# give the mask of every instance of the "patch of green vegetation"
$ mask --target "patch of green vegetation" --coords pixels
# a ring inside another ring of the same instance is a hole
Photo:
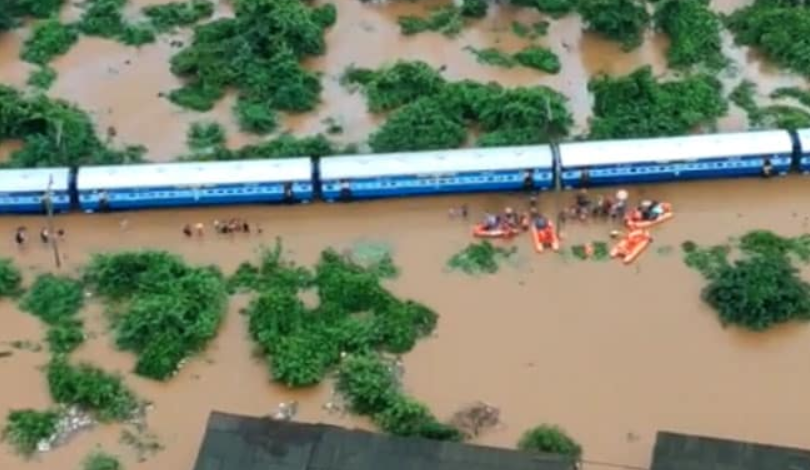
[[[727,112],[728,106],[722,95],[722,85],[718,79],[706,74],[692,75],[680,80],[660,82],[653,77],[651,67],[645,66],[626,76],[620,77],[601,76],[591,80],[588,85],[595,98],[590,137],[596,139],[652,137],[689,134],[697,127],[714,125],[717,119]]]
[[[137,455],[138,462],[145,462],[151,456],[165,448],[154,434],[140,430],[134,432],[128,429],[124,429],[121,433],[119,442],[132,448]]]
[[[95,255],[85,269],[85,280],[97,293],[116,303],[113,321],[116,345],[123,350],[132,351],[138,355],[135,374],[158,380],[167,380],[177,372],[183,360],[203,349],[216,334],[225,313],[227,302],[226,282],[216,267],[190,267],[180,257],[161,251],[143,251]]]
[[[205,121],[207,122],[195,122],[188,128],[186,140],[188,147],[193,150],[198,150],[223,145],[226,140],[226,136],[224,128],[218,122]]]
[[[165,32],[170,31],[178,27],[187,26],[194,24],[213,15],[215,8],[214,4],[208,0],[191,0],[188,2],[178,2],[156,5],[151,5],[143,8],[142,12],[150,21],[154,29],[158,32]]]
[[[493,274],[498,271],[501,263],[514,255],[517,251],[516,247],[505,248],[501,247],[497,247],[487,240],[484,240],[479,242],[470,244],[461,251],[453,255],[447,262],[448,267],[452,270],[458,270],[471,275],[484,274]]]
[[[483,84],[470,81],[447,82],[426,63],[401,61],[377,71],[353,68],[347,71],[342,78],[343,83],[360,85],[368,99],[369,107],[372,111],[392,110],[383,126],[370,136],[369,143],[374,152],[413,151],[459,147],[466,141],[470,129],[475,128],[482,132],[478,142],[479,146],[525,145],[547,142],[552,138],[567,135],[573,122],[565,97],[552,89],[542,86],[523,88],[505,89],[495,83]]]
[[[47,378],[51,396],[57,403],[76,406],[93,414],[95,418],[103,422],[116,421],[121,421],[131,418],[138,408],[138,403],[133,393],[128,389],[119,375],[111,374],[89,364],[70,365],[66,359],[57,357],[52,360],[47,368]]]
[[[351,355],[342,362],[338,372],[337,389],[347,400],[352,411],[370,417],[382,430],[395,435],[440,440],[459,441],[463,439],[463,433],[452,426],[439,422],[426,406],[406,396],[400,391],[393,365],[388,364],[377,355],[367,354]]]
[[[231,279],[231,289],[252,289],[258,293],[246,310],[249,320],[249,332],[267,358],[273,380],[292,387],[304,387],[319,383],[330,369],[340,361],[341,353],[355,353],[378,350],[400,353],[409,351],[418,339],[430,333],[435,327],[437,315],[428,308],[416,302],[399,300],[381,286],[382,275],[391,275],[391,269],[382,270],[363,266],[331,250],[324,251],[313,272],[283,259],[282,245],[278,242],[274,249],[264,251],[258,265],[243,264]],[[298,295],[316,289],[319,302],[317,308],[307,308]]]
[[[0,258],[0,297],[7,297],[14,296],[20,293],[21,289],[22,276],[20,270],[10,258]]]
[[[183,161],[220,161],[254,159],[267,159],[301,157],[307,156],[312,157],[340,154],[342,151],[336,148],[327,138],[322,135],[298,138],[288,134],[283,134],[277,138],[254,145],[246,146],[236,150],[232,150],[221,146],[215,147],[209,152],[178,157]]]
[[[621,43],[624,50],[632,50],[642,45],[644,32],[650,22],[650,16],[643,0],[580,0],[577,6],[578,11],[590,30],[600,34],[607,38]]]
[[[30,409],[13,410],[8,414],[5,427],[3,431],[3,439],[10,443],[19,454],[29,456],[37,450],[38,443],[49,438],[55,434],[60,417],[59,413],[50,410],[42,411]]]
[[[755,127],[761,125],[763,117],[760,108],[755,99],[756,91],[756,85],[752,82],[748,80],[744,80],[732,90],[729,96],[730,101],[745,111],[750,125]]]
[[[806,90],[796,87],[779,87],[770,94],[770,98],[777,99],[789,98],[794,99],[804,106],[810,108],[810,90]]]
[[[582,452],[581,446],[562,429],[558,426],[544,425],[540,425],[525,432],[520,439],[518,443],[518,448],[523,451],[532,452],[539,452],[559,455],[571,458],[572,460],[577,461],[581,458]]]
[[[517,63],[526,67],[533,68],[551,74],[559,73],[561,66],[559,59],[555,53],[548,49],[540,46],[529,46],[516,53],[513,57]]]
[[[58,19],[53,18],[38,22],[35,24],[30,35],[24,42],[21,54],[21,58],[26,61],[35,64],[44,65],[48,63],[53,59],[68,52],[78,39],[79,35],[75,26],[60,23]]]
[[[27,85],[44,91],[50,88],[57,79],[57,71],[48,66],[42,66],[34,70],[29,76],[26,83]]]
[[[47,273],[38,275],[33,284],[20,302],[20,308],[36,316],[49,325],[54,325],[64,320],[73,318],[81,308],[84,302],[84,297],[82,285],[78,280],[67,277]]]
[[[489,5],[489,0],[463,0],[461,7],[461,14],[466,17],[475,18],[483,18],[486,16]]]
[[[50,352],[55,355],[65,355],[70,353],[82,344],[85,339],[85,335],[83,331],[83,324],[80,320],[74,319],[64,319],[48,327],[46,338],[48,344]]]
[[[79,30],[85,35],[117,40],[125,45],[138,46],[154,42],[156,38],[154,30],[147,24],[130,24],[124,19],[123,10],[128,0],[87,0],[84,4],[85,10],[78,24]]]
[[[589,248],[581,244],[571,246],[571,252],[574,257],[581,260],[592,259],[598,261],[604,261],[610,258],[608,243],[601,241],[598,241],[591,243]]]
[[[475,56],[478,63],[493,66],[505,68],[511,68],[515,66],[516,62],[512,55],[495,48],[476,49],[470,46],[464,48]]]
[[[690,242],[684,244],[686,264],[701,272],[709,282],[702,292],[702,298],[717,311],[723,325],[736,325],[755,331],[761,331],[788,321],[810,319],[810,286],[800,278],[798,271],[791,262],[791,255],[805,262],[810,261],[810,236],[806,235],[793,238],[785,238],[768,231],[758,230],[746,233],[739,241],[741,256],[733,261],[728,261],[729,247],[719,247],[701,248]]]
[[[701,64],[713,69],[718,69],[726,66],[727,60],[722,53],[722,45],[720,33],[721,22],[717,14],[711,9],[709,0],[665,0],[658,3],[654,17],[657,28],[669,36],[671,40],[667,53],[668,65],[673,68],[686,68]]]
[[[171,58],[171,69],[174,74],[187,80],[186,86],[170,92],[169,99],[177,105],[199,111],[209,111],[229,87],[238,90],[237,118],[244,129],[261,133],[275,128],[274,110],[297,113],[311,111],[319,103],[322,86],[318,75],[304,69],[300,63],[305,58],[323,54],[325,50],[324,31],[334,23],[336,16],[334,5],[328,4],[315,8],[297,0],[241,0],[235,4],[235,17],[218,19],[195,27],[193,43]]]
[[[7,140],[22,140],[24,144],[23,148],[12,153],[6,166],[17,167],[53,167],[104,164],[114,164],[141,161],[145,148],[141,147],[128,147],[121,151],[111,149],[104,145],[96,134],[94,124],[88,114],[73,105],[61,100],[52,99],[40,94],[28,97],[12,87],[0,85],[0,142]]]
[[[444,35],[448,37],[453,37],[459,34],[464,27],[464,19],[460,9],[453,5],[446,5],[434,9],[426,18],[415,16],[402,16],[397,19],[402,34],[407,35],[413,35],[425,32],[436,32]]]
[[[804,110],[793,106],[779,105],[759,106],[754,99],[756,92],[756,85],[748,80],[744,80],[736,87],[729,96],[730,100],[746,112],[750,126],[758,128],[797,129],[810,126],[810,114]],[[774,99],[790,97],[802,102],[803,95],[802,90],[793,88],[779,88],[770,96]]]
[[[577,0],[511,0],[511,4],[516,6],[531,7],[549,15],[554,18],[558,18],[566,15],[574,10],[577,4]]]
[[[737,10],[725,18],[727,27],[734,33],[736,43],[759,48],[772,60],[782,66],[807,76],[810,75],[810,46],[805,39],[810,36],[810,10],[804,2],[797,2],[790,0],[756,0],[753,4]]]
[[[512,21],[511,26],[512,32],[517,36],[523,38],[533,40],[539,37],[544,36],[547,34],[550,23],[542,20],[529,25],[527,25],[517,21]]]
[[[89,455],[82,463],[82,470],[123,470],[124,467],[116,456],[99,451],[96,451]]]
[[[810,113],[797,107],[782,105],[772,105],[761,108],[761,112],[763,117],[764,126],[768,128],[794,130],[810,127]]]
[[[39,19],[44,19],[58,16],[60,10],[65,0],[3,0],[3,8],[0,8],[0,33],[12,29],[21,25],[23,19],[31,17]]]

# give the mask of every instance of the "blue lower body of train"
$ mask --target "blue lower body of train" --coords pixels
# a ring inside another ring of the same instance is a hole
[[[766,162],[766,157],[746,159],[720,159],[711,161],[680,163],[672,163],[633,165],[599,168],[577,169],[563,169],[561,173],[562,186],[567,189],[574,188],[606,186],[610,185],[633,184],[696,180],[701,179],[750,177],[763,176]],[[792,162],[792,155],[775,155],[767,158],[770,162],[771,168],[771,175],[786,175],[790,170]]]
[[[554,185],[554,175],[552,170],[536,172],[532,177],[527,179],[521,174],[497,174],[470,176],[460,176],[441,178],[404,177],[388,179],[375,179],[349,180],[343,183],[336,181],[323,181],[321,186],[323,199],[327,201],[386,198],[393,197],[424,196],[442,194],[455,194],[489,192],[531,190],[545,190],[552,189]]]
[[[47,212],[47,206],[43,203],[41,194],[33,195],[21,195],[7,194],[0,198],[0,214],[43,214]],[[60,213],[69,211],[71,208],[70,195],[66,192],[54,193],[52,198],[53,204],[53,212]]]

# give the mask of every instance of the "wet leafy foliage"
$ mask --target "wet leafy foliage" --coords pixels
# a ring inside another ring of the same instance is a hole
[[[561,67],[560,61],[556,54],[549,49],[539,46],[529,46],[516,53],[513,57],[517,63],[526,67],[533,68],[551,74],[555,74],[559,72]]]
[[[62,6],[66,2],[63,0],[3,0],[0,10],[0,33],[18,26],[21,24],[22,20],[31,17],[41,19],[57,16]]]
[[[729,100],[746,112],[748,120],[750,126],[756,128],[785,129],[798,129],[810,127],[810,113],[800,108],[788,105],[776,104],[761,106],[756,101],[757,88],[755,84],[747,80],[743,80],[740,84],[735,87],[729,96]],[[810,96],[802,90],[794,88],[780,88],[771,93],[771,98],[777,99],[792,98],[807,106],[806,102]]]
[[[22,279],[21,272],[11,259],[7,258],[0,258],[0,297],[5,297],[17,295],[20,291]]]
[[[89,455],[82,463],[82,470],[123,470],[124,467],[116,456],[98,451]]]
[[[30,86],[43,91],[49,89],[58,78],[56,70],[48,66],[42,66],[35,69],[28,77],[26,84]]]
[[[512,55],[495,48],[491,48],[477,49],[467,45],[464,49],[468,51],[474,55],[478,63],[499,67],[507,68],[511,68],[515,66],[516,62]]]
[[[7,166],[20,167],[78,166],[82,165],[126,163],[141,160],[145,149],[141,147],[128,147],[121,151],[108,148],[96,135],[94,125],[89,115],[75,106],[64,101],[50,98],[41,94],[27,96],[15,89],[4,85],[0,85],[0,142],[7,140],[22,140],[24,144],[23,148],[12,153]]]
[[[459,252],[453,255],[447,262],[448,267],[453,270],[458,270],[471,275],[484,274],[495,274],[499,269],[501,263],[516,253],[517,247],[503,248],[505,247],[497,247],[487,240],[472,243]]]
[[[767,56],[779,64],[804,75],[810,75],[810,44],[807,40],[810,35],[810,10],[806,2],[790,0],[756,0],[753,4],[737,10],[725,19],[728,27],[734,34],[736,41],[741,44],[760,48]]]
[[[49,325],[54,325],[62,321],[73,318],[83,306],[84,300],[83,288],[81,282],[73,278],[46,273],[39,275],[21,300],[20,307],[24,310],[36,316]]]
[[[573,11],[577,4],[577,0],[512,0],[511,3],[517,6],[532,7],[555,18],[561,17]]]
[[[117,421],[125,420],[133,416],[138,406],[135,396],[124,383],[122,378],[118,375],[109,373],[89,364],[70,365],[65,358],[57,357],[50,362],[47,368],[47,378],[50,392],[52,397],[57,403],[76,406],[93,414],[95,418],[102,422]]]
[[[489,0],[463,0],[461,7],[461,14],[464,16],[474,18],[482,18],[486,16],[489,5]]]
[[[61,320],[56,323],[49,326],[46,336],[46,341],[49,347],[51,354],[58,355],[65,355],[70,353],[78,347],[84,342],[85,338],[82,321],[68,318]]]
[[[709,0],[666,0],[658,2],[654,17],[657,29],[670,36],[671,43],[667,51],[668,65],[673,68],[686,68],[698,65],[703,65],[712,69],[721,68],[728,62],[722,53],[722,43],[720,34],[721,22],[717,14],[711,9]]]
[[[701,248],[692,243],[684,245],[687,265],[699,270],[709,282],[702,292],[702,298],[717,311],[723,325],[735,325],[755,331],[761,331],[782,323],[795,320],[810,320],[810,285],[801,279],[798,269],[792,264],[791,257],[805,262],[810,261],[810,236],[806,235],[794,238],[785,238],[768,231],[758,230],[747,233],[740,239],[739,248],[741,256],[729,261],[728,256],[731,251],[727,246]]]
[[[150,5],[143,8],[142,12],[150,21],[154,29],[159,32],[163,32],[170,31],[178,27],[187,26],[194,24],[213,15],[215,7],[211,1],[207,0],[191,0],[188,2],[177,2],[155,5]]]
[[[699,126],[711,126],[727,112],[728,106],[722,95],[722,85],[718,79],[707,74],[698,74],[671,81],[658,81],[653,77],[651,68],[647,66],[639,69],[628,75],[621,77],[600,76],[591,80],[588,85],[595,98],[590,137],[598,139],[668,136],[688,134]]]
[[[54,58],[68,52],[78,39],[79,34],[75,25],[61,24],[58,19],[53,18],[39,22],[35,24],[29,37],[25,40],[21,54],[21,58],[28,62],[43,65],[48,63]]]
[[[194,122],[189,128],[186,139],[188,147],[194,150],[202,149],[224,145],[226,139],[225,130],[219,123],[207,121],[205,122]]]
[[[452,4],[437,7],[425,17],[413,16],[402,16],[397,19],[403,35],[412,35],[430,31],[440,33],[449,37],[453,37],[459,34],[465,26],[465,18],[482,18],[486,16],[488,5],[487,0],[463,0],[461,7]]]
[[[155,380],[167,380],[177,372],[183,360],[202,350],[216,334],[226,310],[227,294],[225,280],[215,267],[191,267],[179,257],[162,251],[143,251],[95,255],[85,270],[85,280],[99,294],[116,303],[113,325],[116,344],[121,349],[135,352],[138,356],[135,373]]]
[[[83,34],[116,40],[126,45],[138,46],[154,42],[156,38],[155,33],[151,26],[147,23],[139,24],[131,24],[124,19],[123,10],[128,0],[87,0],[83,5],[85,10],[77,26]]]
[[[375,112],[390,111],[387,121],[369,138],[369,144],[375,152],[413,151],[459,147],[465,143],[471,128],[475,127],[482,132],[478,142],[480,146],[514,145],[542,143],[556,137],[567,135],[573,122],[565,97],[552,89],[542,86],[523,88],[506,89],[495,83],[483,84],[471,81],[447,82],[431,66],[419,61],[401,61],[378,70],[351,68],[342,77],[343,84],[360,86],[368,100],[369,109]]]
[[[582,454],[582,447],[562,429],[558,426],[546,425],[540,425],[525,432],[518,442],[518,448],[523,451],[547,453],[565,456],[575,460],[579,460]]]
[[[174,74],[187,80],[186,86],[170,93],[169,99],[179,106],[199,111],[209,111],[230,86],[238,91],[237,117],[245,129],[262,132],[272,130],[276,111],[299,112],[311,111],[319,102],[322,85],[317,75],[304,69],[300,63],[305,58],[323,54],[325,50],[324,31],[335,22],[336,14],[334,5],[328,4],[315,8],[298,0],[238,0],[234,3],[235,17],[218,19],[195,27],[192,44],[171,58],[171,69]]]
[[[600,34],[609,39],[620,42],[625,50],[633,50],[642,44],[644,32],[650,22],[650,16],[643,0],[579,0],[577,9],[589,29]]]
[[[810,108],[810,90],[806,90],[796,87],[780,87],[773,91],[770,95],[771,98],[776,99],[794,99],[804,106]]]
[[[511,27],[512,31],[516,36],[531,40],[547,35],[550,22],[540,20],[530,25],[515,21],[512,22]]]
[[[223,146],[216,146],[209,152],[192,154],[178,158],[184,161],[219,161],[253,159],[267,159],[301,157],[314,157],[344,153],[352,149],[344,150],[338,149],[323,135],[318,135],[307,137],[296,137],[289,134],[283,134],[278,137],[255,145],[249,145],[233,151]]]
[[[18,453],[27,456],[33,454],[37,450],[37,446],[40,441],[50,438],[56,431],[60,417],[58,413],[50,410],[42,411],[30,409],[22,409],[20,410],[13,410],[9,412],[3,432],[3,439],[10,443]]]
[[[364,266],[330,249],[323,252],[313,271],[283,259],[282,247],[279,241],[275,247],[264,251],[257,265],[243,264],[230,280],[231,289],[250,289],[257,293],[246,310],[250,334],[267,358],[273,379],[288,386],[301,387],[317,384],[340,360],[341,354],[380,350],[398,353],[408,352],[418,339],[428,334],[435,328],[437,314],[418,302],[398,299],[381,285],[381,278],[397,274],[385,258],[370,266]],[[318,307],[306,307],[300,296],[308,292],[317,292]]]
[[[347,400],[351,411],[368,416],[383,430],[394,435],[441,440],[459,441],[463,439],[463,433],[452,426],[439,422],[426,406],[408,397],[402,393],[395,373],[394,366],[375,354],[360,354],[347,357],[341,364],[338,372],[337,389]]]

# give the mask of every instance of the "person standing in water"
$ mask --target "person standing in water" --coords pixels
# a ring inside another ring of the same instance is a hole
[[[15,243],[16,243],[18,247],[22,247],[25,243],[27,238],[26,232],[26,228],[23,226],[19,227],[18,227],[15,233]]]

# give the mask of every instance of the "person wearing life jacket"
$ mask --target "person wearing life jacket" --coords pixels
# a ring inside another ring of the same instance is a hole
[[[644,200],[639,204],[638,210],[641,216],[640,219],[646,221],[652,220],[652,209],[656,203],[650,200]]]

